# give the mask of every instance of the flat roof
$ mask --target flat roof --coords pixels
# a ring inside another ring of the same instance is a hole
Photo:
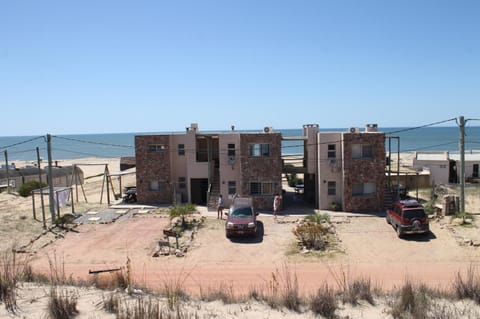
[[[440,153],[417,153],[416,156],[416,160],[427,161],[448,161],[448,153],[444,152]]]

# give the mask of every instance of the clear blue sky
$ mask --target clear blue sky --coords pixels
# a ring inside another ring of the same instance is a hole
[[[234,125],[239,129],[257,129],[266,126],[277,128],[298,128],[307,123],[316,123],[325,128],[362,127],[367,123],[378,123],[380,127],[414,126],[461,116],[480,119],[480,1],[474,0],[396,0],[266,1],[258,0],[126,1],[114,0],[42,1],[0,0],[0,136],[19,135],[167,131],[178,131],[196,121],[202,130],[222,130]]]

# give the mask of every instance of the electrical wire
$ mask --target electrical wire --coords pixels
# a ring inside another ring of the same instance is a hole
[[[87,140],[83,140],[74,138],[70,138],[61,136],[52,136],[52,137],[65,140],[78,142],[82,143],[99,145],[106,146],[117,147],[130,148],[134,148],[134,146],[128,145],[119,144],[115,144],[100,142],[96,142]]]
[[[389,132],[385,132],[386,135],[396,134],[405,132],[418,129],[424,128],[441,124],[457,120],[456,118],[452,118],[452,119],[445,120],[431,123],[415,127],[407,128],[395,131]]]
[[[0,149],[6,149],[20,145],[28,143],[38,139],[44,138],[44,136],[39,136],[26,140],[12,144],[4,146],[1,146]]]

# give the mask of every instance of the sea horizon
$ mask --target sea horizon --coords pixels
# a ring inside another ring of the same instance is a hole
[[[183,134],[185,130],[169,132],[165,131],[151,132],[98,133],[66,134],[52,134],[52,157],[56,160],[61,160],[92,157],[103,158],[116,158],[126,156],[135,156],[134,139],[136,135],[165,134]],[[440,151],[459,152],[459,146],[460,132],[458,126],[443,126],[439,127],[379,127],[377,131],[386,133],[386,148],[392,145],[392,151],[397,151],[398,142],[400,142],[399,152],[405,153],[419,151]],[[0,136],[0,161],[5,163],[5,150],[7,151],[9,162],[18,161],[31,161],[37,159],[36,150],[38,146],[41,158],[47,158],[46,134],[38,136]],[[469,127],[465,128],[465,150],[480,150],[480,127]],[[282,155],[292,155],[303,154],[303,141],[282,141]],[[273,129],[274,132],[279,132],[286,136],[303,136],[303,128],[295,129]],[[320,128],[320,132],[346,132],[349,128]],[[211,133],[221,133],[230,132],[230,130],[206,130],[201,132],[206,134]],[[262,130],[234,130],[238,132],[259,132]],[[358,127],[363,132],[364,127]]]

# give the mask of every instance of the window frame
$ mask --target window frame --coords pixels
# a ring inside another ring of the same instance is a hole
[[[275,192],[275,184],[272,182],[261,182],[255,181],[249,183],[249,194],[252,196],[270,196],[274,194]],[[255,192],[252,191],[255,189]]]
[[[368,182],[366,183],[353,183],[352,186],[352,197],[357,197],[355,198],[361,197],[370,198],[375,196],[377,192],[377,190],[376,183]],[[373,191],[367,193],[366,191],[370,190],[371,188],[372,190]],[[360,189],[361,187],[361,192],[359,191]]]
[[[185,156],[185,144],[181,143],[179,144],[178,145],[178,156]]]
[[[327,149],[327,158],[330,159],[336,159],[336,144],[328,144]]]
[[[186,189],[186,178],[184,177],[178,177],[178,183],[179,189],[183,190]]]
[[[256,158],[266,157],[270,157],[270,144],[268,143],[253,143],[249,145],[249,157]]]
[[[352,144],[352,159],[372,159],[374,158],[373,145],[371,144]]]
[[[147,153],[165,153],[168,149],[168,145],[162,144],[148,144],[147,149]]]
[[[327,184],[327,194],[330,196],[336,196],[336,181],[328,181]]]
[[[161,180],[150,180],[149,183],[149,191],[154,192],[162,192],[166,191],[166,182]],[[153,187],[154,183],[156,183],[156,187]]]
[[[236,156],[236,152],[235,147],[237,146],[233,143],[229,143],[227,146],[227,154],[230,158],[231,156],[235,157]]]
[[[228,195],[235,195],[237,193],[236,188],[237,190],[236,181],[228,181]]]

